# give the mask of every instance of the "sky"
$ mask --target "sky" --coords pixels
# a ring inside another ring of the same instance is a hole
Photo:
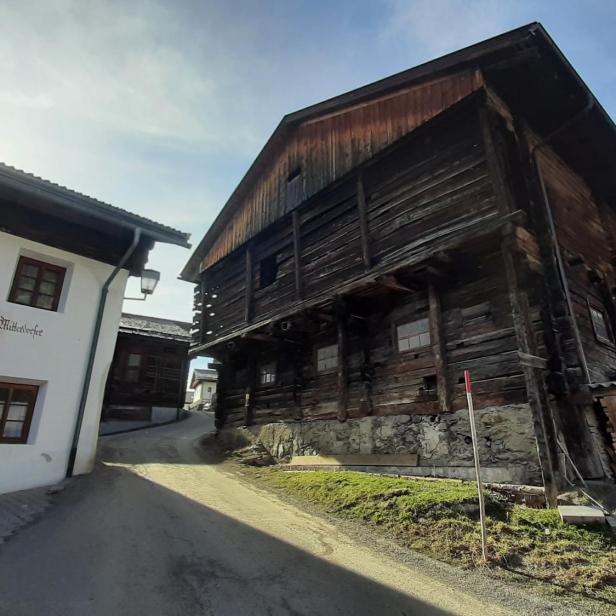
[[[166,0],[0,0],[0,161],[192,234],[192,245],[197,244],[283,115],[532,21],[542,23],[612,117],[616,117],[616,3],[612,0],[371,0]],[[125,311],[191,321],[193,285],[176,280],[190,253],[186,249],[158,244],[152,252],[148,266],[161,271],[161,283],[147,302],[125,302]],[[127,295],[138,294],[138,279],[130,281]]]

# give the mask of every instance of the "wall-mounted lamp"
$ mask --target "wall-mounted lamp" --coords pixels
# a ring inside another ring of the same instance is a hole
[[[141,290],[143,297],[136,298],[134,297],[124,297],[124,300],[143,301],[148,297],[146,296],[153,294],[156,287],[160,279],[160,272],[149,269],[144,269],[141,278]]]
[[[141,282],[141,292],[145,295],[152,295],[160,279],[160,272],[153,270],[149,269],[145,269],[142,273]]]

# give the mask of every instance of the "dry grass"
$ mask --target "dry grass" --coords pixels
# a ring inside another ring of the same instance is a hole
[[[444,561],[464,567],[472,567],[479,563],[481,550],[476,488],[472,482],[399,478],[338,471],[286,472],[274,469],[259,469],[259,478],[271,487],[309,502],[330,513],[371,522],[404,545]],[[562,523],[557,511],[532,509],[508,503],[503,497],[493,493],[487,493],[489,551],[491,563],[573,591],[581,591],[599,599],[616,601],[616,543],[614,535],[603,526],[579,527]]]

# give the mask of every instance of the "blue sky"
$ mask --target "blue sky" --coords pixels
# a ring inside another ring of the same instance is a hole
[[[0,160],[193,234],[196,245],[279,120],[287,113],[532,21],[541,21],[613,118],[616,114],[616,1],[605,1],[377,0],[166,1],[0,0],[0,113],[2,129]],[[175,280],[189,253],[184,249],[158,245],[149,264],[163,273],[156,294],[144,303],[127,302],[125,310],[187,320],[191,319],[192,286]]]

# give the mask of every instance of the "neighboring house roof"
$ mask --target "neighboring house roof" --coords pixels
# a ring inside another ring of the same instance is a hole
[[[189,240],[190,234],[182,232],[139,215],[124,210],[42,178],[0,162],[0,185],[11,188],[21,193],[51,201],[59,209],[54,211],[55,216],[61,216],[60,209],[65,209],[67,216],[79,216],[92,219],[97,219],[118,227],[132,229],[139,228],[145,236],[159,242],[175,244],[185,247],[190,247]]]
[[[185,280],[195,281],[199,275],[202,261],[242,207],[243,200],[274,158],[278,149],[302,124],[366,102],[400,89],[463,70],[477,69],[485,73],[490,84],[506,95],[508,104],[525,118],[541,137],[550,137],[551,143],[567,161],[592,183],[596,183],[608,197],[616,198],[616,177],[610,166],[616,153],[616,126],[540,23],[535,22],[452,53],[389,77],[287,115],[283,118],[250,167],[187,262],[179,277]],[[552,132],[567,123],[569,129],[575,119],[575,138],[568,141],[561,135],[557,136]]]
[[[201,382],[214,381],[218,380],[218,374],[216,370],[210,369],[194,369],[191,380],[190,388],[195,388],[197,384]]]
[[[119,333],[131,334],[184,342],[189,342],[191,337],[190,332],[192,323],[179,321],[146,316],[123,313],[120,320]]]

